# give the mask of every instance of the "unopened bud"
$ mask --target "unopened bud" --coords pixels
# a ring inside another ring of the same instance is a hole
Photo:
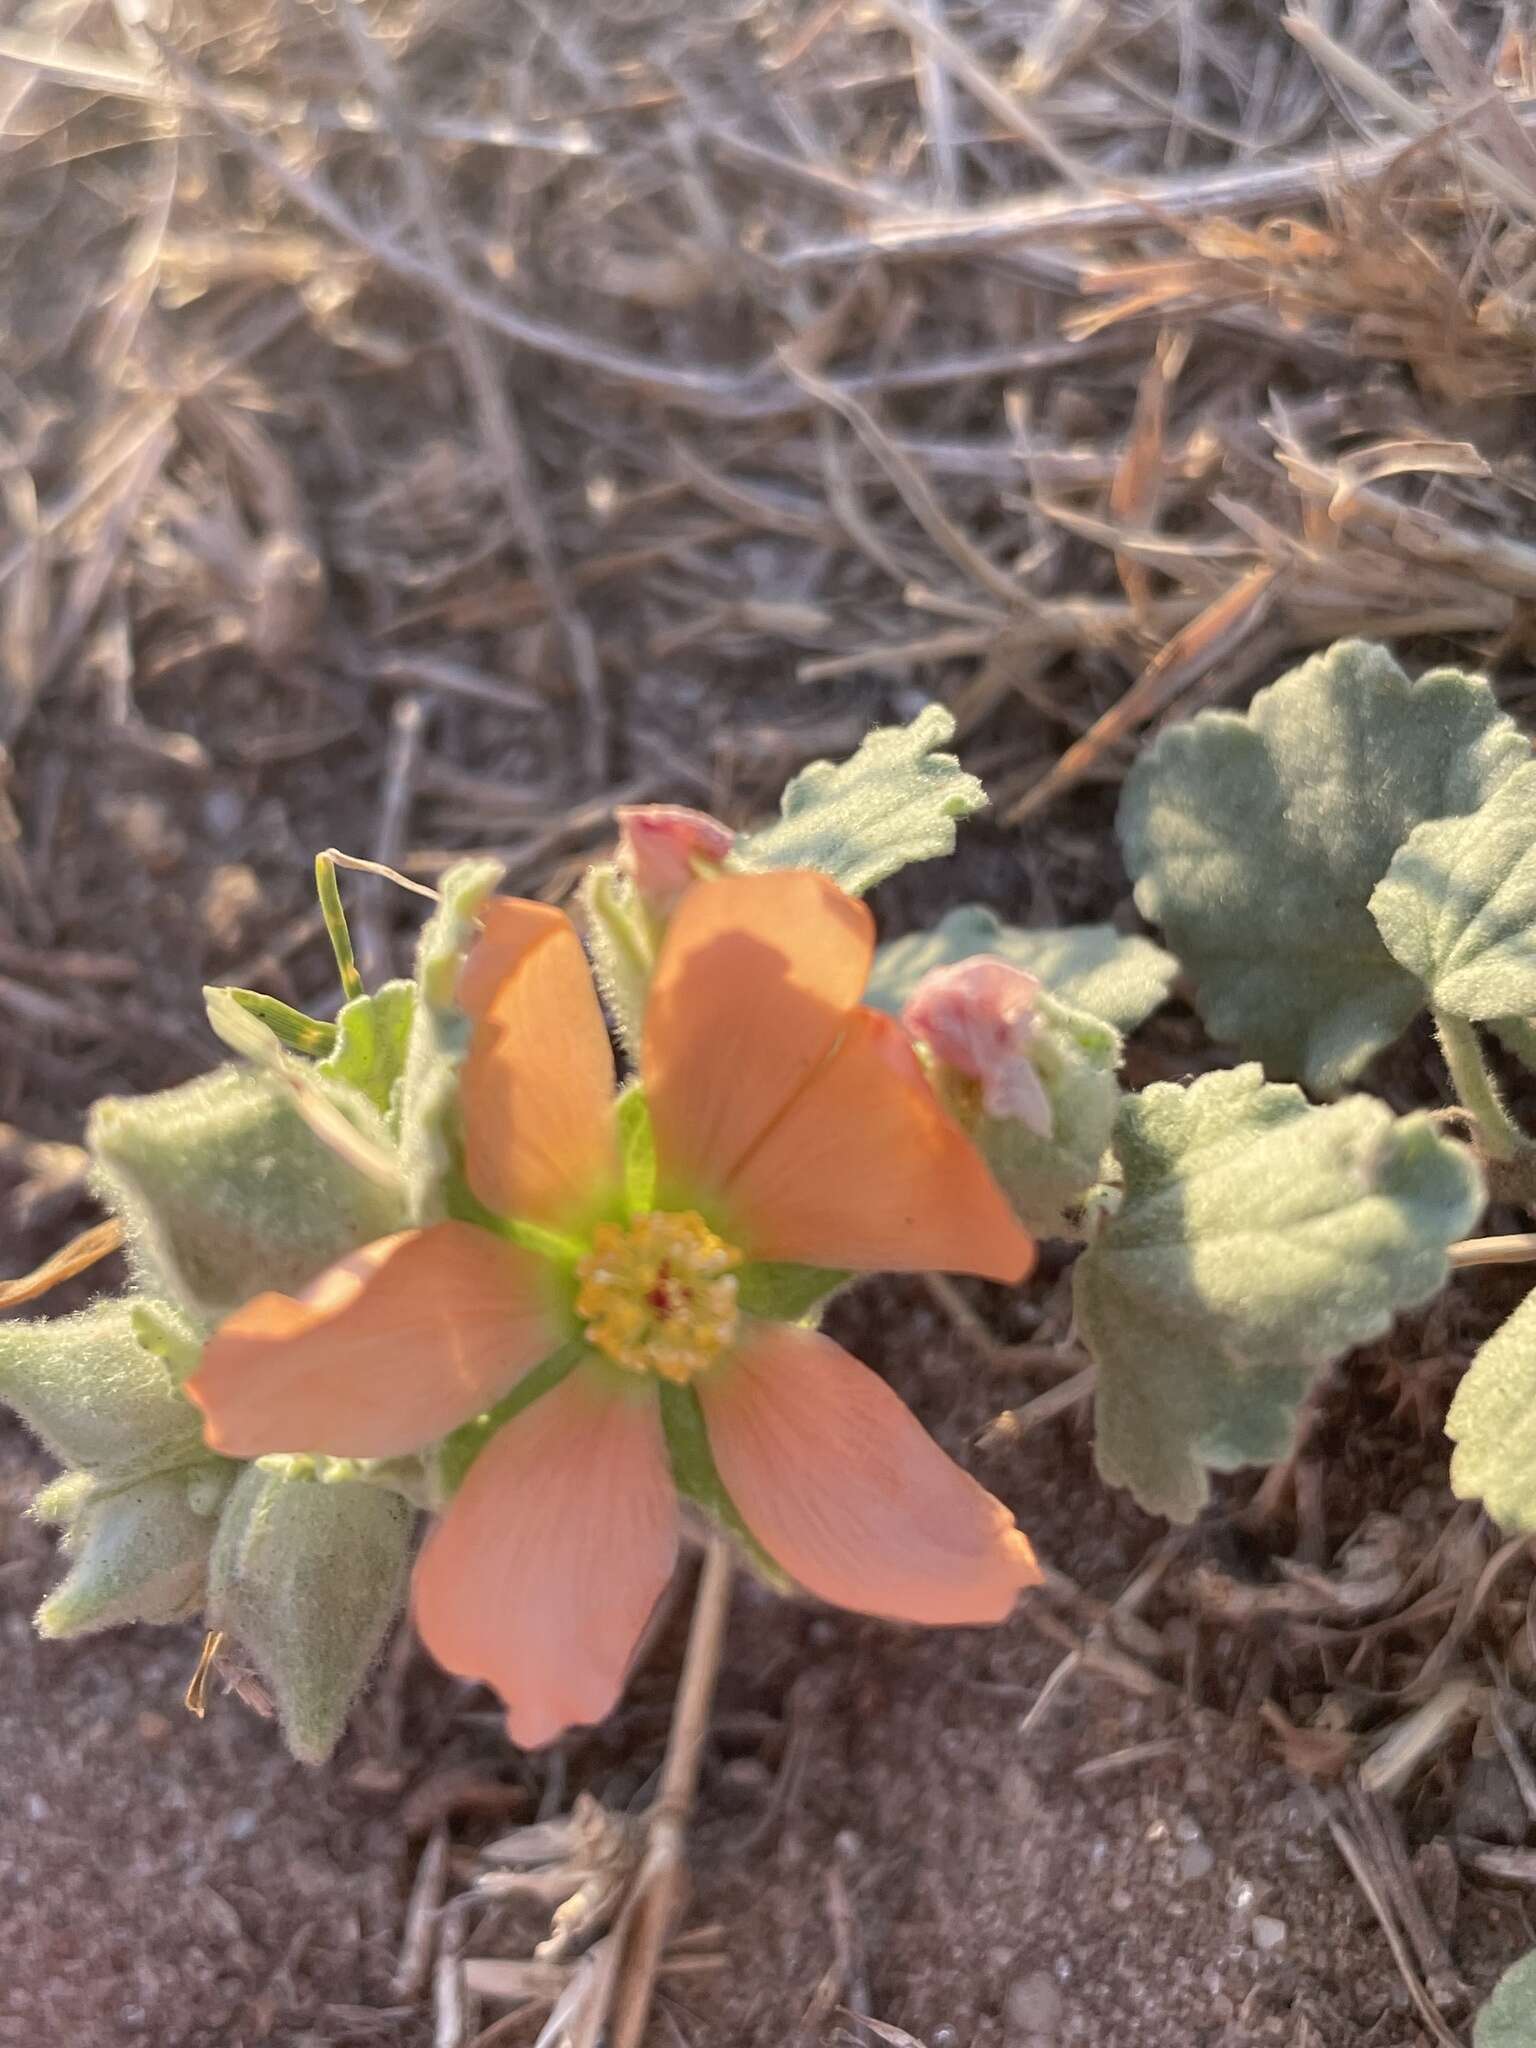
[[[93,1110],[88,1136],[105,1194],[126,1225],[139,1266],[198,1319],[216,1320],[263,1290],[296,1292],[328,1265],[364,1243],[398,1229],[404,1220],[402,1194],[359,1170],[310,1126],[278,1076],[238,1067],[227,1067],[182,1086],[137,1099],[104,1099]],[[357,1115],[378,1122],[367,1102],[355,1098]]]
[[[408,1504],[391,1492],[354,1480],[329,1481],[317,1475],[312,1462],[291,1461],[288,1470],[253,1464],[241,1473],[222,1516],[209,1572],[207,1616],[210,1627],[226,1629],[243,1645],[273,1696],[289,1748],[301,1762],[322,1763],[336,1746],[353,1703],[401,1607],[413,1516]]]
[[[621,833],[617,857],[618,869],[630,879],[642,904],[653,917],[665,919],[694,880],[716,873],[734,847],[736,834],[712,816],[686,807],[658,804],[620,807],[615,812]]]
[[[71,1564],[67,1576],[37,1611],[36,1626],[43,1637],[59,1639],[132,1622],[169,1623],[184,1620],[201,1605],[216,1523],[194,1500],[186,1472],[164,1472],[130,1486],[91,1488],[73,1507],[62,1547]],[[211,1462],[200,1476],[205,1497],[215,1484],[225,1484],[234,1467],[215,1468]],[[58,1484],[34,1507],[52,1515],[61,1511]]]
[[[1017,1120],[1042,1139],[1052,1135],[1052,1106],[1034,1060],[1041,1026],[1039,1007],[1042,987],[1035,977],[996,956],[980,954],[924,975],[903,1009],[902,1022],[910,1037],[927,1045],[937,1062],[980,1084],[982,1109],[988,1117]]]

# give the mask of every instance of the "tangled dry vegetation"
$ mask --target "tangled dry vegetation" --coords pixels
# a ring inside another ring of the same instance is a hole
[[[742,820],[803,758],[849,746],[872,715],[943,695],[1004,825],[1077,861],[1141,732],[1270,678],[1285,655],[1359,633],[1505,670],[1527,666],[1536,566],[1529,400],[1536,395],[1536,47],[1517,1],[996,0],[588,0],[576,7],[480,0],[211,0],[200,6],[32,0],[0,29],[0,1016],[0,1086],[16,1223],[45,1226],[79,1195],[79,1113],[104,1086],[162,1086],[206,1061],[192,1000],[201,967],[305,1002],[325,980],[320,918],[304,907],[301,852],[330,840],[428,879],[463,848],[495,849],[518,888],[556,893],[608,833],[613,803],[671,796]],[[1290,1485],[1297,1569],[1264,1595],[1169,1548],[1113,1607],[1077,1611],[1068,1664],[1162,1687],[1169,1641],[1136,1615],[1164,1579],[1201,1621],[1276,1624],[1230,1686],[1232,1708],[1352,1662],[1368,1690],[1407,1702],[1409,1767],[1467,1714],[1463,1654],[1488,1623],[1525,1642],[1506,1576],[1523,1555],[1493,1547],[1469,1510],[1343,1553],[1305,1461],[1249,1507],[1257,1527]],[[1357,1792],[1330,1820],[1436,2039],[1446,1959],[1389,1813]],[[1276,1707],[1270,1722],[1294,1768],[1331,1784],[1357,1760],[1350,1728],[1301,1728]],[[390,958],[395,906],[361,888],[356,923],[366,970]],[[1472,1843],[1495,1878],[1534,1852]]]
[[[1536,140],[1527,108],[1532,52],[1513,5],[1323,7],[1071,0],[974,7],[907,0],[691,8],[654,0],[574,9],[247,3],[176,10],[37,0],[0,37],[5,136],[3,726],[12,762],[82,742],[152,755],[195,787],[207,743],[156,718],[171,682],[207,701],[257,681],[285,702],[279,729],[235,740],[238,758],[273,761],[389,734],[361,849],[427,872],[461,844],[495,843],[527,886],[603,833],[613,797],[667,791],[727,806],[859,723],[875,686],[908,681],[949,697],[1011,823],[1079,780],[1114,776],[1139,728],[1260,680],[1281,654],[1351,633],[1449,637],[1493,660],[1522,641],[1536,575],[1522,406],[1536,376]],[[3,882],[22,948],[51,936],[55,828],[70,793],[34,762],[7,826]],[[24,1042],[60,1027],[44,970],[14,952],[4,1000]],[[753,722],[762,685],[790,685],[772,732]]]

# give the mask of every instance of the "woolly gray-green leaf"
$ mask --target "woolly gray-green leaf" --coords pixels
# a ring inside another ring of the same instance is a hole
[[[195,1506],[184,1471],[154,1474],[133,1485],[93,1489],[71,1519],[63,1547],[71,1563],[67,1575],[37,1611],[36,1626],[42,1636],[61,1639],[131,1622],[170,1623],[188,1618],[201,1604],[216,1523],[211,1514]]]
[[[974,1127],[975,1140],[1023,1224],[1038,1236],[1077,1238],[1083,1234],[1083,1199],[1102,1174],[1122,1094],[1116,1077],[1123,1050],[1118,1032],[1099,1019],[1043,995],[1038,1002],[1040,1029],[1031,1049],[1032,1062],[1043,1084],[1052,1115],[1050,1136],[1043,1138],[1018,1119],[982,1116]]]
[[[398,1229],[404,1220],[403,1197],[360,1171],[312,1130],[283,1081],[273,1073],[228,1066],[180,1087],[139,1098],[105,1098],[93,1111],[87,1135],[105,1194],[127,1229],[131,1249],[154,1282],[201,1320],[217,1320],[262,1290],[295,1291],[357,1246]],[[383,1131],[368,1104],[348,1091],[347,1129],[372,1118],[375,1134]],[[329,1086],[326,1106],[334,1115],[344,1093]]]
[[[0,1400],[14,1409],[60,1461],[110,1479],[128,1480],[203,1453],[201,1416],[178,1389],[164,1360],[143,1348],[134,1333],[132,1301],[117,1299],[60,1319],[0,1322]]]
[[[1536,2041],[1536,1950],[1533,1950],[1506,1971],[1476,2018],[1473,2036],[1474,2048],[1532,2048]]]
[[[993,954],[1034,975],[1057,1000],[1107,1022],[1120,1032],[1130,1033],[1165,1000],[1179,966],[1172,956],[1143,937],[1123,934],[1108,924],[1034,929],[1009,926],[983,905],[962,905],[948,912],[933,929],[889,942],[877,951],[865,1001],[897,1015],[924,974],[979,954]]]
[[[1421,824],[1399,850],[1369,903],[1372,913],[1390,953],[1425,987],[1432,1008],[1474,1022],[1536,1013],[1536,761],[1504,780],[1472,814]]]
[[[1529,745],[1481,679],[1442,669],[1410,681],[1383,648],[1344,641],[1258,693],[1246,715],[1212,711],[1166,731],[1128,776],[1118,821],[1122,845],[1143,915],[1160,926],[1197,985],[1200,1011],[1214,1037],[1235,1042],[1274,1073],[1301,1078],[1319,1092],[1334,1093],[1404,1029],[1424,1002],[1420,981],[1392,958],[1369,912],[1371,895],[1409,835],[1425,821],[1468,814],[1531,757]]]
[[[418,948],[413,1009],[398,1096],[398,1128],[410,1219],[420,1225],[440,1221],[447,1212],[451,1186],[458,1174],[462,1149],[457,1090],[458,1073],[470,1044],[471,1022],[455,1001],[462,961],[475,937],[479,912],[505,872],[499,863],[479,859],[454,865],[441,880],[439,906],[422,930]]]
[[[373,994],[359,996],[346,1003],[337,1015],[335,1048],[321,1063],[319,1072],[356,1090],[384,1116],[391,1111],[395,1090],[403,1072],[416,1000],[415,984],[398,980],[386,983]]]
[[[982,785],[950,755],[934,751],[954,736],[953,715],[938,705],[929,705],[907,726],[873,730],[846,762],[813,762],[791,781],[783,794],[780,819],[740,840],[727,865],[740,872],[808,868],[826,873],[848,892],[859,896],[908,864],[950,855],[956,844],[956,821],[983,809],[987,801]]]
[[[1483,1194],[1472,1156],[1419,1116],[1395,1119],[1384,1105],[1366,1096],[1315,1109],[1295,1087],[1267,1084],[1257,1065],[1202,1076],[1187,1087],[1159,1083],[1123,1102],[1114,1140],[1126,1179],[1123,1204],[1076,1266],[1074,1290],[1079,1326],[1098,1363],[1098,1463],[1106,1480],[1129,1487],[1145,1507],[1183,1521],[1195,1517],[1208,1496],[1207,1467],[1223,1470],[1282,1457],[1292,1442],[1296,1407],[1313,1375],[1353,1348],[1384,1334],[1396,1312],[1424,1303],[1446,1282],[1448,1246],[1472,1228]]]
[[[207,1614],[210,1626],[227,1629],[247,1650],[274,1699],[288,1747],[301,1762],[321,1763],[330,1755],[402,1603],[413,1516],[407,1504],[393,1493],[354,1480],[328,1481],[313,1476],[303,1460],[282,1466],[251,1465],[242,1472],[221,1517],[209,1570]]]
[[[1459,1498],[1481,1500],[1491,1518],[1506,1529],[1536,1532],[1536,1295],[1529,1295],[1476,1352],[1459,1386],[1447,1416],[1446,1431],[1456,1446],[1449,1469],[1452,1488]]]

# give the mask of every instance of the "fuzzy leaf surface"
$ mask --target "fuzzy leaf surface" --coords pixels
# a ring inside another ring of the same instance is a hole
[[[814,869],[829,875],[848,893],[861,895],[908,864],[950,855],[956,845],[956,821],[983,809],[988,801],[981,783],[948,754],[935,751],[954,736],[953,715],[938,705],[929,705],[907,726],[872,730],[849,760],[839,763],[818,760],[801,771],[784,790],[779,820],[740,840],[727,865],[738,871],[756,872],[779,869]]]
[[[1490,1517],[1507,1530],[1536,1532],[1536,1294],[1530,1294],[1479,1348],[1460,1383],[1447,1417],[1446,1432],[1456,1446],[1450,1468],[1451,1485],[1458,1498],[1481,1500]]]
[[[1034,975],[1058,1001],[1108,1023],[1122,1033],[1130,1033],[1165,1000],[1179,966],[1171,955],[1144,937],[1123,934],[1108,924],[1032,929],[1009,926],[983,905],[961,905],[947,913],[932,930],[889,941],[878,950],[864,1000],[871,1005],[897,1015],[924,974],[980,954],[993,954]]]
[[[253,1464],[241,1472],[221,1518],[209,1568],[208,1625],[228,1629],[247,1650],[274,1698],[288,1747],[301,1762],[321,1763],[330,1755],[402,1602],[413,1515],[407,1504],[392,1492],[355,1480],[323,1481],[295,1466],[292,1471]]]
[[[1473,2036],[1474,2048],[1531,2048],[1536,2041],[1536,1951],[1532,1951],[1508,1969],[1477,2016]]]
[[[391,1110],[395,1091],[403,1073],[417,993],[413,982],[397,980],[383,984],[376,992],[351,999],[337,1013],[335,1049],[321,1062],[320,1073],[352,1087],[387,1118]]]
[[[1125,1177],[1124,1204],[1078,1263],[1074,1279],[1078,1324],[1099,1365],[1097,1464],[1106,1481],[1128,1487],[1144,1507],[1177,1520],[1192,1520],[1208,1498],[1207,1470],[1273,1461],[1290,1449],[1298,1404],[1314,1374],[1352,1349],[1385,1333],[1397,1311],[1426,1302],[1447,1279],[1447,1247],[1473,1226],[1483,1194],[1470,1153],[1438,1134],[1424,1115],[1395,1119],[1383,1104],[1363,1096],[1315,1109],[1295,1087],[1267,1084],[1257,1065],[1204,1075],[1187,1087],[1158,1083],[1123,1102],[1114,1139]]]
[[[1401,845],[1426,821],[1469,814],[1531,757],[1528,743],[1481,679],[1443,668],[1411,681],[1383,648],[1343,641],[1258,693],[1246,715],[1212,710],[1165,732],[1128,776],[1117,823],[1142,914],[1161,927],[1197,985],[1200,1011],[1213,1037],[1235,1043],[1275,1074],[1302,1079],[1320,1093],[1334,1093],[1403,1030],[1423,1004],[1422,984],[1390,954],[1370,913],[1370,899]]]
[[[366,1242],[397,1230],[404,1220],[402,1197],[358,1170],[314,1132],[277,1074],[230,1066],[176,1088],[139,1098],[109,1098],[96,1103],[87,1135],[104,1193],[126,1226],[131,1250],[154,1292],[168,1293],[198,1319],[215,1321],[266,1288],[295,1293],[328,1265]],[[356,1113],[383,1131],[367,1104],[353,1095]]]
[[[1486,1021],[1536,1012],[1536,762],[1530,762],[1500,784],[1477,810],[1465,816],[1429,822],[1417,828],[1398,852],[1369,906],[1384,940],[1396,960],[1423,985],[1433,1008],[1470,1021]]]

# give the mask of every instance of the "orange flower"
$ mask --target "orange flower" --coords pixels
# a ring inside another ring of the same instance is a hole
[[[283,1450],[378,1458],[420,1450],[514,1393],[537,1394],[492,1433],[426,1544],[414,1580],[416,1617],[427,1647],[449,1670],[492,1683],[507,1701],[510,1734],[527,1747],[607,1713],[675,1558],[680,1518],[668,1436],[681,1411],[699,1423],[731,1506],[764,1552],[811,1594],[861,1612],[921,1623],[996,1623],[1039,1573],[1007,1510],[937,1448],[885,1384],[824,1335],[755,1313],[792,1265],[848,1271],[949,1269],[1017,1282],[1030,1268],[1034,1249],[969,1140],[939,1106],[898,1023],[858,1004],[874,945],[870,914],[819,874],[788,872],[700,881],[683,896],[669,927],[649,995],[640,1068],[654,1146],[623,1156],[609,1039],[575,928],[549,906],[502,898],[489,904],[458,989],[475,1026],[461,1081],[467,1183],[492,1222],[444,1221],[372,1244],[323,1275],[301,1298],[259,1296],[220,1326],[189,1385],[214,1448],[245,1458]]]

